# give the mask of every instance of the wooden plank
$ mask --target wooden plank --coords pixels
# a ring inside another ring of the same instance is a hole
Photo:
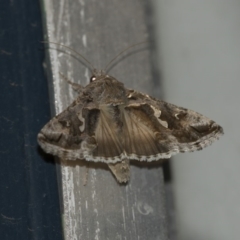
[[[157,164],[143,166],[135,163],[131,165],[131,179],[128,185],[119,185],[108,169],[104,164],[90,164],[87,186],[83,186],[86,171],[85,162],[81,161],[68,162],[61,162],[61,177],[62,185],[61,190],[63,198],[63,222],[65,239],[103,240],[110,239],[159,239],[163,240],[167,239],[164,187],[161,167]],[[86,57],[97,68],[104,68],[108,62],[122,50],[128,46],[143,41],[149,41],[149,32],[146,21],[148,19],[145,13],[146,7],[141,0],[134,0],[130,1],[104,0],[99,1],[89,0],[71,1],[45,0],[43,5],[45,13],[44,18],[48,40],[69,46]],[[91,73],[82,60],[78,60],[70,54],[65,54],[56,46],[51,46],[49,53],[50,61],[47,65],[49,74],[55,112],[59,113],[69,105],[76,96],[71,87],[59,75],[60,71],[68,78],[83,85],[88,84]],[[156,95],[158,87],[158,81],[153,78],[150,63],[150,48],[143,45],[131,50],[124,56],[117,60],[109,74],[125,83],[126,87]]]

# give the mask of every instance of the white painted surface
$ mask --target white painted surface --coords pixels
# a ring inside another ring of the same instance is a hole
[[[78,160],[72,161],[62,161],[60,163],[61,175],[61,184],[60,193],[62,197],[62,217],[64,236],[64,240],[75,240],[152,239],[167,239],[165,200],[162,170],[160,166],[149,167],[135,164],[131,165],[131,181],[125,185],[119,185],[109,171],[106,164],[94,163],[86,165],[85,161]],[[45,0],[43,3],[45,24],[48,40],[52,42],[57,42],[72,48],[87,58],[97,68],[103,68],[117,54],[128,46],[148,38],[149,33],[146,22],[144,5],[141,0],[128,1],[108,0],[95,1],[91,0],[68,1],[64,0]],[[60,112],[68,106],[75,99],[72,87],[59,77],[59,71],[70,80],[85,86],[89,83],[89,71],[84,61],[73,56],[69,51],[54,46],[49,49],[49,58],[48,71],[50,86],[50,95],[53,94],[55,102],[55,112]],[[157,81],[152,81],[150,63],[150,51],[145,48],[128,55],[111,68],[110,74],[130,87],[151,94],[156,89]],[[86,178],[86,167],[89,169],[87,185],[83,185]]]
[[[240,1],[234,0],[208,0],[196,1],[184,0],[180,1],[172,0],[154,0],[157,19],[160,66],[164,84],[165,100],[175,104],[195,110],[214,120],[224,128],[225,135],[210,147],[199,152],[178,155],[173,159],[174,177],[174,185],[176,200],[177,216],[179,239],[188,240],[240,240],[240,133],[239,129],[240,117],[240,92]]]

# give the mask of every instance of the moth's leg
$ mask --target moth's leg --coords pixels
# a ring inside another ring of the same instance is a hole
[[[120,162],[118,162],[114,164],[108,164],[108,166],[116,178],[119,183],[125,183],[129,181],[130,177],[130,169],[129,160],[127,159],[125,159]]]
[[[83,88],[84,87],[79,84],[73,82],[69,80],[66,76],[59,72],[59,74],[62,78],[64,80],[69,84],[72,85],[72,86],[74,90],[75,91],[79,93],[81,93]]]
[[[83,177],[84,182],[83,180],[83,186],[86,186],[87,184],[88,179],[89,167],[89,162],[86,163],[84,178]]]

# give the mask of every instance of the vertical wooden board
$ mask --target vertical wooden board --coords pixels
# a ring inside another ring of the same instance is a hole
[[[87,186],[83,186],[86,171],[85,162],[81,161],[61,161],[61,174],[63,202],[63,221],[65,240],[76,239],[96,239],[100,240],[125,239],[130,240],[143,239],[159,239],[163,240],[167,239],[164,187],[161,167],[157,163],[152,166],[136,164],[131,165],[131,181],[126,185],[119,185],[105,165],[96,163],[90,164],[89,169]],[[105,67],[108,62],[122,50],[132,44],[149,40],[149,34],[146,23],[145,4],[151,4],[144,1],[138,0],[127,1],[105,0],[98,1],[90,0],[68,1],[60,0],[44,0],[43,6],[47,38],[50,41],[57,42],[69,46],[86,57],[97,69]],[[67,107],[76,96],[71,87],[59,76],[59,72],[63,73],[67,78],[84,86],[88,84],[91,73],[82,59],[78,60],[70,54],[65,54],[66,49],[59,50],[58,46],[51,45],[49,53],[50,61],[48,65],[49,75],[52,79],[53,98],[55,105],[55,112],[59,113]],[[113,76],[124,83],[126,87],[131,88],[151,94],[156,93],[157,81],[152,79],[150,61],[150,45],[143,45],[130,50],[116,61],[109,74]]]

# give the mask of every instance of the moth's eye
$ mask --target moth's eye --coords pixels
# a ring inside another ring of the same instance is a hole
[[[96,80],[96,76],[93,75],[90,79],[90,82],[92,82]]]

